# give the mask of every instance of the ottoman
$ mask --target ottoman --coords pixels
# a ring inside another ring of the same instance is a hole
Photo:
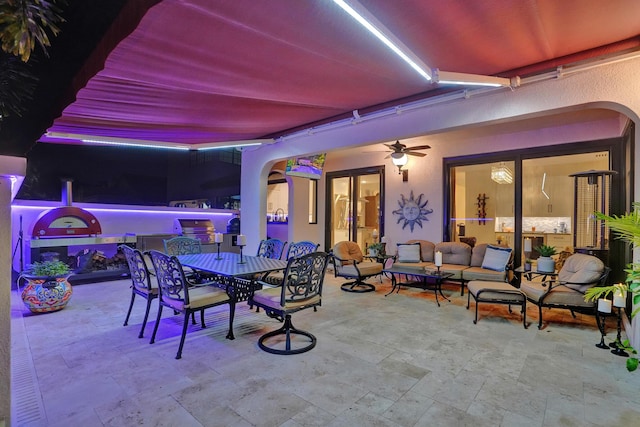
[[[506,282],[500,282],[476,280],[472,280],[467,284],[468,292],[468,296],[467,309],[469,309],[470,301],[472,295],[476,303],[474,324],[476,324],[478,319],[478,306],[480,302],[487,303],[508,304],[510,314],[511,312],[511,305],[517,305],[521,306],[521,310],[523,321],[523,325],[525,329],[527,328],[526,319],[526,297],[518,289]]]

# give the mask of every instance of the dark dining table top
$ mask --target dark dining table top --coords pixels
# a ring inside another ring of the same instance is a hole
[[[262,257],[242,255],[242,259],[245,263],[240,263],[240,254],[234,253],[223,252],[219,254],[222,259],[217,259],[218,253],[208,253],[181,255],[177,256],[181,264],[196,269],[230,277],[255,274],[281,270],[285,269],[287,265],[287,261]]]

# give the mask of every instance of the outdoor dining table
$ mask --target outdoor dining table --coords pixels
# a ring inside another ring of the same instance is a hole
[[[287,265],[287,261],[263,257],[242,255],[242,263],[240,254],[224,252],[219,254],[215,253],[208,253],[181,255],[176,256],[182,265],[190,267],[194,269],[215,274],[218,278],[217,282],[222,287],[229,290],[236,302],[242,301],[246,301],[254,290],[262,288],[255,279],[259,275],[275,271],[284,270]]]

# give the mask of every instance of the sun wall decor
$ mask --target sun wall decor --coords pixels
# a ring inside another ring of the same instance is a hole
[[[411,231],[412,233],[416,224],[422,228],[422,221],[428,221],[427,215],[433,213],[433,209],[427,209],[428,200],[422,201],[424,194],[420,194],[416,200],[412,190],[408,199],[401,193],[401,200],[398,200],[399,209],[392,211],[393,214],[399,215],[397,222],[399,225],[403,220],[402,230],[409,226]]]

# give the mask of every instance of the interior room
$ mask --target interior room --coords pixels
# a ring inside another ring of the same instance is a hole
[[[640,5],[631,0],[570,2],[501,0],[471,7],[467,2],[426,3],[421,0],[293,2],[142,0],[122,0],[99,19],[78,1],[70,1],[65,31],[88,41],[87,23],[94,23],[93,43],[74,56],[74,38],[52,38],[49,60],[37,43],[32,64],[43,75],[41,87],[60,75],[60,92],[49,98],[36,88],[29,103],[0,116],[0,141],[8,141],[0,156],[0,251],[3,282],[0,300],[0,358],[0,426],[135,425],[269,426],[350,425],[426,426],[435,425],[632,425],[640,416],[638,373],[628,372],[622,341],[640,348],[640,323],[630,314],[638,308],[632,291],[612,290],[605,312],[596,301],[589,306],[543,305],[518,286],[562,284],[559,252],[550,271],[538,270],[543,245],[596,261],[599,270],[588,286],[624,284],[629,263],[640,261],[638,252],[612,234],[594,212],[623,215],[640,199],[637,142],[640,116]],[[30,284],[28,265],[45,256],[66,256],[81,250],[78,239],[87,239],[111,260],[121,243],[141,251],[141,261],[127,273],[70,283],[63,308],[43,313],[31,309],[23,292]],[[283,249],[276,258],[261,252],[269,240],[313,243],[325,256],[321,295],[288,311],[284,297],[294,276],[285,266],[302,260]],[[274,330],[290,332],[292,323],[313,335],[311,346],[300,354],[267,352],[260,341]],[[185,266],[181,295],[198,292],[203,297],[163,308],[163,286],[171,281],[162,269],[179,261]],[[81,188],[77,198],[43,197],[39,186],[60,188],[61,172],[29,169],[57,150],[54,163]],[[337,263],[333,250],[339,242],[355,243],[362,268],[380,263],[379,271],[363,279],[355,260]],[[198,241],[194,252],[169,254],[166,239],[189,236]],[[402,279],[403,245],[414,242],[414,282]],[[434,248],[463,249],[468,259],[458,278],[443,270],[459,253]],[[465,280],[461,274],[475,267],[505,276],[499,280]],[[158,287],[132,303],[139,273]],[[367,292],[345,292],[344,284],[364,280]],[[509,256],[494,270],[487,259],[502,250]],[[368,247],[384,242],[387,258],[369,254]],[[267,276],[280,272],[279,286],[264,286]],[[477,266],[470,264],[475,247],[485,251]],[[500,283],[494,288],[476,288],[472,284]],[[258,305],[281,301],[277,310]],[[231,264],[232,274],[214,269]],[[263,269],[245,271],[257,260]],[[91,184],[91,169],[102,178]],[[340,275],[347,265],[357,273]]]

